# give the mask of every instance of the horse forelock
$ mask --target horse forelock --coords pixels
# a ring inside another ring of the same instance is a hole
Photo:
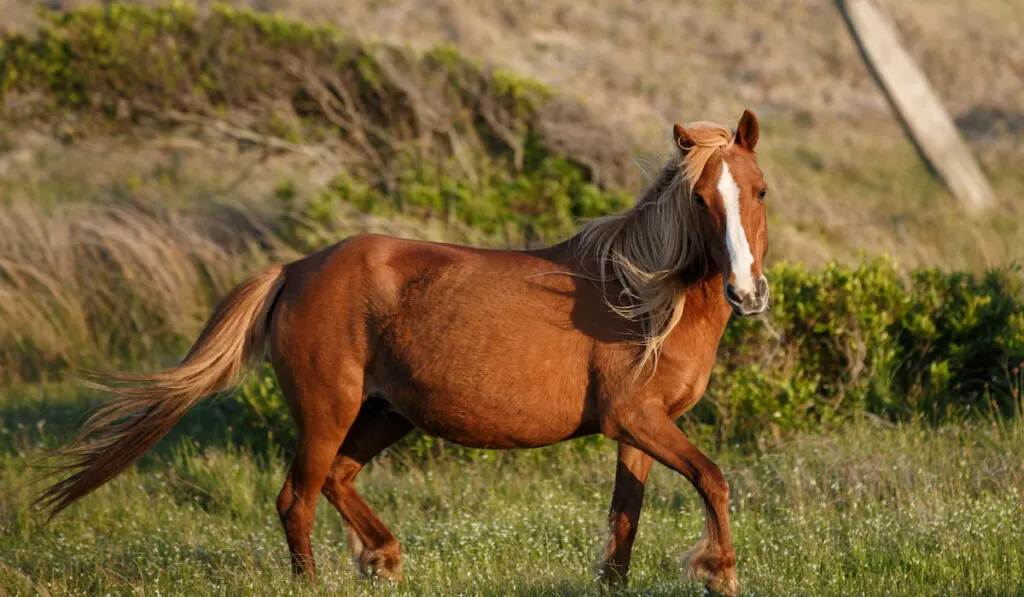
[[[702,174],[709,160],[715,155],[727,150],[733,145],[735,138],[733,131],[727,127],[714,123],[702,121],[688,124],[684,127],[694,143],[692,147],[684,148],[684,153],[681,164],[682,174],[688,192],[691,192]]]
[[[601,284],[615,283],[623,289],[616,295],[606,294],[605,299],[610,309],[624,318],[639,322],[643,334],[639,340],[643,350],[633,369],[638,376],[648,365],[655,366],[662,344],[682,316],[684,304],[683,272],[694,268],[704,270],[709,262],[697,220],[697,211],[691,199],[692,192],[711,158],[733,146],[734,134],[728,127],[709,122],[695,122],[684,126],[694,142],[674,155],[647,188],[639,201],[631,209],[590,221],[583,225],[575,237],[577,254],[585,262],[596,260],[598,269],[594,273]]]

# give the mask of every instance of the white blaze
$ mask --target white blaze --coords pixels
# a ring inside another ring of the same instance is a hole
[[[726,214],[726,243],[730,258],[731,268],[737,290],[754,293],[754,282],[752,274],[753,258],[749,244],[742,224],[740,212],[740,191],[729,170],[727,163],[723,159],[721,176],[717,184],[717,188],[723,200]]]

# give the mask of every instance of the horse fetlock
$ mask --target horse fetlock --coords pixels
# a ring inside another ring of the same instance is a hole
[[[683,570],[687,578],[704,583],[711,593],[731,597],[738,594],[738,582],[736,572],[736,561],[734,552],[730,549],[716,548],[710,545],[706,538],[702,538],[696,546],[683,555]]]
[[[348,527],[347,532],[347,542],[354,561],[358,563],[365,548],[365,546],[362,540],[353,528]]]
[[[294,577],[304,580],[313,585],[317,585],[317,576],[314,558],[310,555],[295,553],[291,554],[292,572]]]

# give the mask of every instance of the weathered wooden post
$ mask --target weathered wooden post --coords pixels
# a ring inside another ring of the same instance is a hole
[[[839,7],[871,72],[879,83],[911,138],[924,158],[944,180],[956,198],[972,213],[988,207],[994,203],[993,192],[987,180],[961,138],[952,120],[925,76],[901,45],[894,24],[869,0],[838,0]]]

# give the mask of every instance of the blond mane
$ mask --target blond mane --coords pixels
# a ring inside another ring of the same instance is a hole
[[[644,349],[634,369],[638,376],[650,362],[653,371],[663,343],[683,314],[685,288],[680,274],[693,268],[705,269],[708,264],[696,210],[691,199],[693,188],[712,156],[731,147],[735,138],[729,128],[711,122],[696,122],[684,125],[693,142],[674,155],[646,189],[641,199],[631,209],[590,221],[583,225],[575,237],[578,256],[596,258],[598,265],[597,278],[603,286],[611,281],[623,287],[618,296],[605,296],[609,308],[622,317],[640,323],[642,331],[641,343]]]

